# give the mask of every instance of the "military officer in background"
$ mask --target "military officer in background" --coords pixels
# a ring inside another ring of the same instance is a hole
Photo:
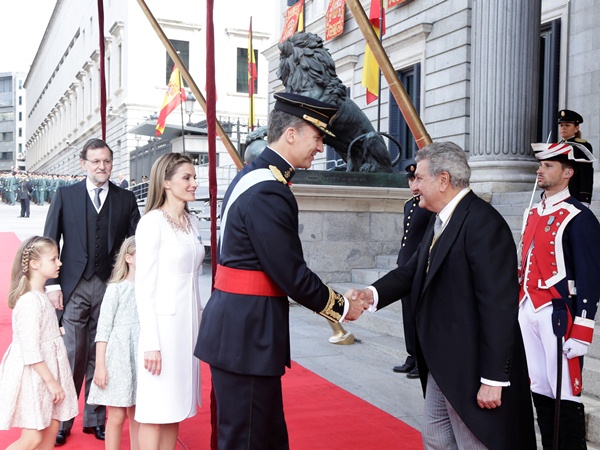
[[[306,265],[298,232],[298,204],[289,186],[295,170],[309,168],[316,154],[323,152],[323,133],[329,133],[326,127],[338,108],[300,95],[283,93],[275,95],[276,103],[269,117],[268,145],[254,161],[243,168],[230,185],[224,198],[220,231],[219,251],[214,290],[204,310],[195,355],[210,365],[216,404],[218,450],[285,450],[289,448],[287,429],[284,416],[281,379],[290,363],[289,306],[288,297],[332,321],[357,319],[364,309],[362,302],[351,301],[328,287]]]
[[[581,373],[583,359],[593,338],[594,320],[600,296],[600,225],[594,214],[570,193],[570,181],[577,170],[574,166],[592,166],[589,157],[576,158],[576,152],[569,144],[531,144],[540,165],[537,172],[537,186],[543,190],[542,201],[526,212],[519,267],[520,295],[519,319],[524,341],[532,392],[544,449],[552,449],[556,400],[560,399],[559,448],[565,450],[586,449],[584,407],[580,398],[582,387]],[[552,320],[561,310],[565,312],[565,339],[556,336]],[[559,363],[562,371],[560,395],[557,395],[557,378]],[[562,362],[556,357],[561,345]]]
[[[21,179],[18,185],[18,196],[20,203],[21,207],[20,216],[16,217],[25,218],[30,218],[30,202],[32,190],[33,190],[31,181],[30,180],[26,173],[21,173]]]
[[[56,191],[60,185],[60,181],[57,175],[52,175],[50,180],[48,182],[48,203],[51,203],[52,200],[56,192]]]
[[[592,199],[594,171],[593,164],[582,164],[574,168],[575,172],[571,178],[569,185],[569,189],[571,196],[575,198],[588,207],[590,206]],[[580,137],[582,136],[579,125],[584,121],[582,116],[576,112],[568,109],[564,109],[559,112],[558,125],[561,138],[560,143],[574,143],[583,146],[593,153],[591,144]],[[582,150],[576,145],[574,145],[574,157],[578,159],[584,157]]]
[[[418,190],[414,190],[414,186],[416,163],[412,160],[408,160],[405,169],[408,181],[408,186],[414,196],[404,204],[404,212],[403,235],[397,262],[397,266],[403,266],[408,262],[417,249],[422,240],[430,219],[433,214],[431,211],[419,207],[420,197]],[[393,367],[393,371],[399,373],[406,373],[407,378],[414,379],[419,379],[419,374],[416,356],[416,334],[413,310],[413,306],[410,302],[410,295],[401,299],[402,303],[402,308],[403,326],[406,350],[408,354],[404,364]]]
[[[12,172],[7,181],[6,186],[5,194],[7,199],[7,203],[12,206],[15,205],[17,195],[18,183],[16,172]]]

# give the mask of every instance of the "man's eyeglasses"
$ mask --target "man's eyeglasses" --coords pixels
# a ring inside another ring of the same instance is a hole
[[[91,165],[95,167],[97,167],[101,164],[103,164],[106,166],[108,166],[112,164],[112,159],[100,160],[85,160]]]

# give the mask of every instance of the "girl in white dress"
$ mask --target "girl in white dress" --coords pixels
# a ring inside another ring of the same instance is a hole
[[[195,415],[200,401],[200,384],[199,361],[193,354],[198,333],[201,308],[198,282],[205,250],[199,236],[198,219],[188,212],[187,202],[194,201],[197,185],[194,167],[189,157],[176,153],[162,155],[154,164],[150,174],[149,192],[144,215],[139,222],[136,232],[137,254],[136,281],[136,299],[140,323],[140,333],[138,363],[138,385],[136,401],[136,420],[140,421],[139,446],[145,450],[166,450],[175,449],[180,421]]]
[[[96,363],[93,382],[88,399],[89,404],[108,406],[108,414],[105,437],[105,450],[119,450],[125,418],[129,417],[130,450],[138,450],[138,436],[139,423],[134,419],[137,376],[137,350],[139,335],[139,325],[134,288],[136,261],[136,251],[135,238],[131,236],[124,241],[117,255],[111,278],[102,302],[95,340],[96,344]]]
[[[16,253],[11,272],[11,284],[8,296],[8,306],[13,310],[12,317],[13,339],[0,364],[0,429],[5,430],[15,426],[22,429],[20,438],[9,446],[9,450],[24,449],[35,449],[48,450],[53,449],[60,422],[69,420],[78,414],[77,398],[65,347],[54,308],[44,291],[46,280],[58,277],[61,264],[56,243],[50,238],[34,236],[23,242]]]

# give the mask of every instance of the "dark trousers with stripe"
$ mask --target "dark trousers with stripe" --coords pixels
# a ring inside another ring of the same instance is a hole
[[[289,450],[287,427],[284,415],[281,382],[281,377],[271,377],[236,374],[211,366],[211,372],[215,397],[217,405],[216,412],[217,420],[218,450]]]

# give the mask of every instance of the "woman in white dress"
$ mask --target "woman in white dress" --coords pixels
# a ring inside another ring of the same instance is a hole
[[[138,369],[138,380],[135,419],[140,422],[139,445],[142,449],[166,450],[175,448],[178,434],[179,422],[196,414],[200,398],[200,383],[199,360],[192,355],[197,337],[201,308],[198,282],[205,249],[200,239],[197,218],[188,212],[187,201],[195,201],[195,193],[197,185],[194,167],[189,157],[176,153],[162,155],[151,168],[148,198],[144,215],[138,225],[136,233],[137,252],[136,287],[136,297],[140,326]]]

